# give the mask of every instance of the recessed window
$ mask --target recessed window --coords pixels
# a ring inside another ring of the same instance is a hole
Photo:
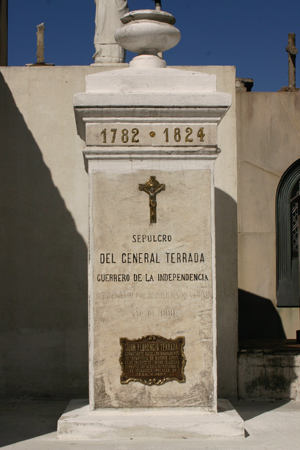
[[[277,306],[282,307],[300,307],[299,296],[299,258],[298,213],[298,203],[290,201],[300,192],[300,160],[297,161],[291,165],[283,175],[278,185],[276,197],[276,221],[277,267]]]

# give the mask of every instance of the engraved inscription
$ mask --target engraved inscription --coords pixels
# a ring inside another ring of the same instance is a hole
[[[175,318],[179,317],[179,315],[176,309],[171,309],[163,307],[162,309],[149,309],[145,310],[137,308],[136,307],[133,311],[133,317],[136,318],[143,317],[150,318],[148,317],[166,318]]]
[[[92,139],[91,144],[97,141],[97,145],[104,146],[130,146],[137,147],[146,145],[153,146],[190,146],[199,146],[212,145],[215,140],[212,124],[205,124],[205,127],[200,124],[151,124],[130,123],[116,124],[103,123],[104,124],[92,124],[87,127],[88,140]],[[93,130],[89,136],[89,127]]]
[[[120,144],[139,144],[140,142],[139,135],[140,137],[140,127],[131,129],[123,128],[103,128],[100,134],[100,144],[116,144],[116,140]],[[195,140],[197,143],[204,142],[205,133],[204,132],[204,126],[196,129],[189,127],[184,128],[180,127],[169,127],[164,129],[162,136],[166,144],[172,142],[179,143],[179,142],[186,143],[191,143]],[[151,139],[156,137],[155,131],[150,131],[149,135]]]
[[[153,335],[134,340],[130,340],[126,338],[120,338],[120,344],[122,348],[120,359],[122,371],[120,380],[122,384],[126,384],[132,381],[140,382],[147,385],[161,385],[168,381],[175,380],[183,384],[186,380],[184,369],[186,360],[183,349],[185,342],[185,337],[180,337],[173,339],[169,339],[159,336]]]
[[[96,298],[103,300],[117,300],[121,299],[126,300],[126,299],[139,300],[147,300],[151,299],[158,300],[183,300],[185,301],[189,299],[198,298],[202,301],[210,300],[211,296],[211,290],[207,289],[207,290],[201,289],[203,290],[195,291],[187,290],[183,292],[177,291],[173,292],[167,291],[148,292],[140,291],[142,292],[123,291],[111,291],[106,292],[102,291],[96,293]]]

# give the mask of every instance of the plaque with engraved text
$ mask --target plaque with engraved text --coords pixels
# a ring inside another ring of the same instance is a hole
[[[185,344],[185,337],[180,337],[173,339],[167,339],[160,336],[153,335],[131,340],[124,338],[120,338],[120,344],[122,348],[121,352],[120,361],[122,372],[120,380],[122,384],[126,384],[132,381],[140,382],[146,385],[161,385],[168,381],[175,380],[183,384],[186,380],[184,372],[186,361],[183,348]]]

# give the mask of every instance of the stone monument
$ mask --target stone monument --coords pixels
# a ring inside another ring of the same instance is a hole
[[[171,14],[156,9],[129,12],[121,19],[124,25],[116,33],[116,41],[125,48],[138,53],[128,68],[90,75],[86,80],[86,92],[75,95],[74,105],[78,131],[85,144],[84,152],[90,181],[89,306],[90,395],[89,402],[73,401],[58,423],[58,437],[69,439],[103,439],[143,437],[181,438],[206,435],[227,436],[241,436],[244,432],[243,422],[228,401],[217,401],[215,228],[214,211],[214,162],[220,152],[217,140],[218,124],[232,103],[230,94],[216,92],[216,76],[185,70],[169,69],[157,53],[168,50],[179,42],[180,32],[174,27],[175,19]]]

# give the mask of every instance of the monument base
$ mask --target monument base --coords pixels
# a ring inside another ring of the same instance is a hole
[[[195,438],[203,436],[226,437],[244,437],[244,422],[228,400],[218,400],[218,413],[209,413],[197,408],[163,408],[105,409],[90,411],[87,400],[72,400],[58,422],[58,430],[57,435],[59,439],[70,440],[110,440],[141,438],[181,439]]]

